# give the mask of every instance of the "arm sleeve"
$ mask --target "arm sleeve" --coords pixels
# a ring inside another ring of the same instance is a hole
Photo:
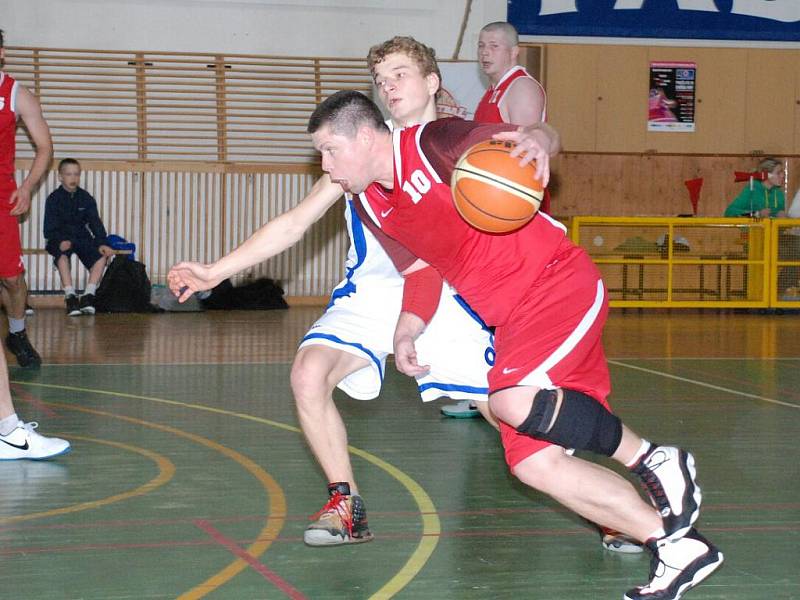
[[[479,123],[472,121],[467,121],[457,118],[449,118],[435,121],[426,125],[421,136],[420,143],[433,168],[443,181],[450,181],[453,169],[458,160],[467,149],[480,142],[490,139],[496,133],[508,131],[516,131],[519,126],[503,123]]]
[[[94,238],[95,245],[98,247],[102,245],[107,245],[107,233],[101,219],[100,219],[96,201],[91,195],[87,193],[88,198],[86,216],[89,228]]]
[[[424,321],[426,325],[430,322],[438,307],[441,296],[443,280],[440,274],[432,266],[427,266],[404,277],[404,285],[401,311],[413,313]]]
[[[413,264],[418,258],[404,246],[383,232],[372,220],[363,207],[360,200],[356,199],[353,204],[358,215],[363,224],[376,238],[394,264],[395,268],[401,273]]]

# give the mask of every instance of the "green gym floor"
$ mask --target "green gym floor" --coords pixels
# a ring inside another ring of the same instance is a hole
[[[38,373],[11,368],[12,389],[19,415],[39,422],[42,432],[69,438],[74,451],[51,462],[0,462],[0,598],[98,600],[205,597],[211,599],[444,598],[616,599],[648,578],[648,555],[616,555],[603,550],[597,534],[580,519],[509,477],[495,431],[481,421],[442,418],[438,403],[421,404],[412,381],[389,367],[381,398],[366,403],[336,396],[348,429],[353,463],[375,537],[372,543],[322,549],[305,547],[301,538],[309,517],[325,502],[325,483],[298,428],[287,378],[295,346],[320,309],[297,306],[287,311],[66,317],[61,310],[41,309],[28,321],[30,334],[46,363]],[[614,387],[611,403],[627,424],[649,439],[680,445],[694,451],[705,499],[697,527],[725,552],[725,566],[686,597],[693,600],[800,599],[800,320],[797,315],[613,311],[611,315],[605,336]]]

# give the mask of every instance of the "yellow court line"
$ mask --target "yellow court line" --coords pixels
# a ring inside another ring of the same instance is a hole
[[[116,447],[145,456],[157,464],[159,471],[158,475],[146,483],[132,490],[101,499],[79,503],[55,509],[10,517],[0,517],[0,524],[14,523],[97,508],[148,493],[170,481],[173,477],[175,472],[175,466],[168,458],[150,450],[118,442],[103,440],[83,436],[69,435],[73,439],[78,439]]]
[[[364,459],[383,470],[405,487],[416,503],[422,519],[423,528],[419,544],[402,568],[369,599],[380,600],[391,597],[405,587],[421,571],[437,545],[441,532],[441,524],[435,505],[423,487],[412,478],[389,463],[366,451],[352,446],[348,446],[349,452]],[[294,426],[247,414],[201,405],[160,398],[79,387],[20,381],[13,381],[17,384],[87,393],[92,393],[120,398],[137,399],[224,415],[264,424],[295,433],[302,434],[301,430]]]
[[[274,479],[252,460],[238,452],[206,438],[162,424],[154,423],[131,417],[73,405],[54,402],[45,402],[50,406],[113,418],[162,431],[188,439],[222,454],[243,466],[248,471],[260,482],[267,492],[270,504],[267,509],[267,522],[258,535],[255,542],[246,549],[247,553],[256,558],[263,554],[277,537],[285,522],[286,510],[286,501],[282,489]],[[249,564],[241,559],[237,559],[226,567],[203,582],[178,597],[185,600],[200,598],[213,591],[247,568]],[[93,390],[64,387],[64,389],[105,394]],[[24,384],[45,387],[60,387],[48,384],[32,383]]]

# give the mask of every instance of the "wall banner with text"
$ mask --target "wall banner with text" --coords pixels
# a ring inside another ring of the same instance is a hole
[[[800,0],[507,0],[507,20],[516,27],[520,34],[529,35],[568,37],[577,36],[647,38],[799,42],[800,38]]]

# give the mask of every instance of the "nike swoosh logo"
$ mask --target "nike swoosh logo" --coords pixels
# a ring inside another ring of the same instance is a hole
[[[388,216],[394,209],[394,207],[392,207],[385,211],[381,211],[381,217],[384,218]]]
[[[510,374],[520,369],[518,368],[504,368],[502,371],[503,374]]]
[[[29,449],[29,445],[27,440],[26,440],[24,445],[18,445],[4,440],[0,440],[1,441],[6,444],[12,447],[16,448],[20,450],[25,450]]]

